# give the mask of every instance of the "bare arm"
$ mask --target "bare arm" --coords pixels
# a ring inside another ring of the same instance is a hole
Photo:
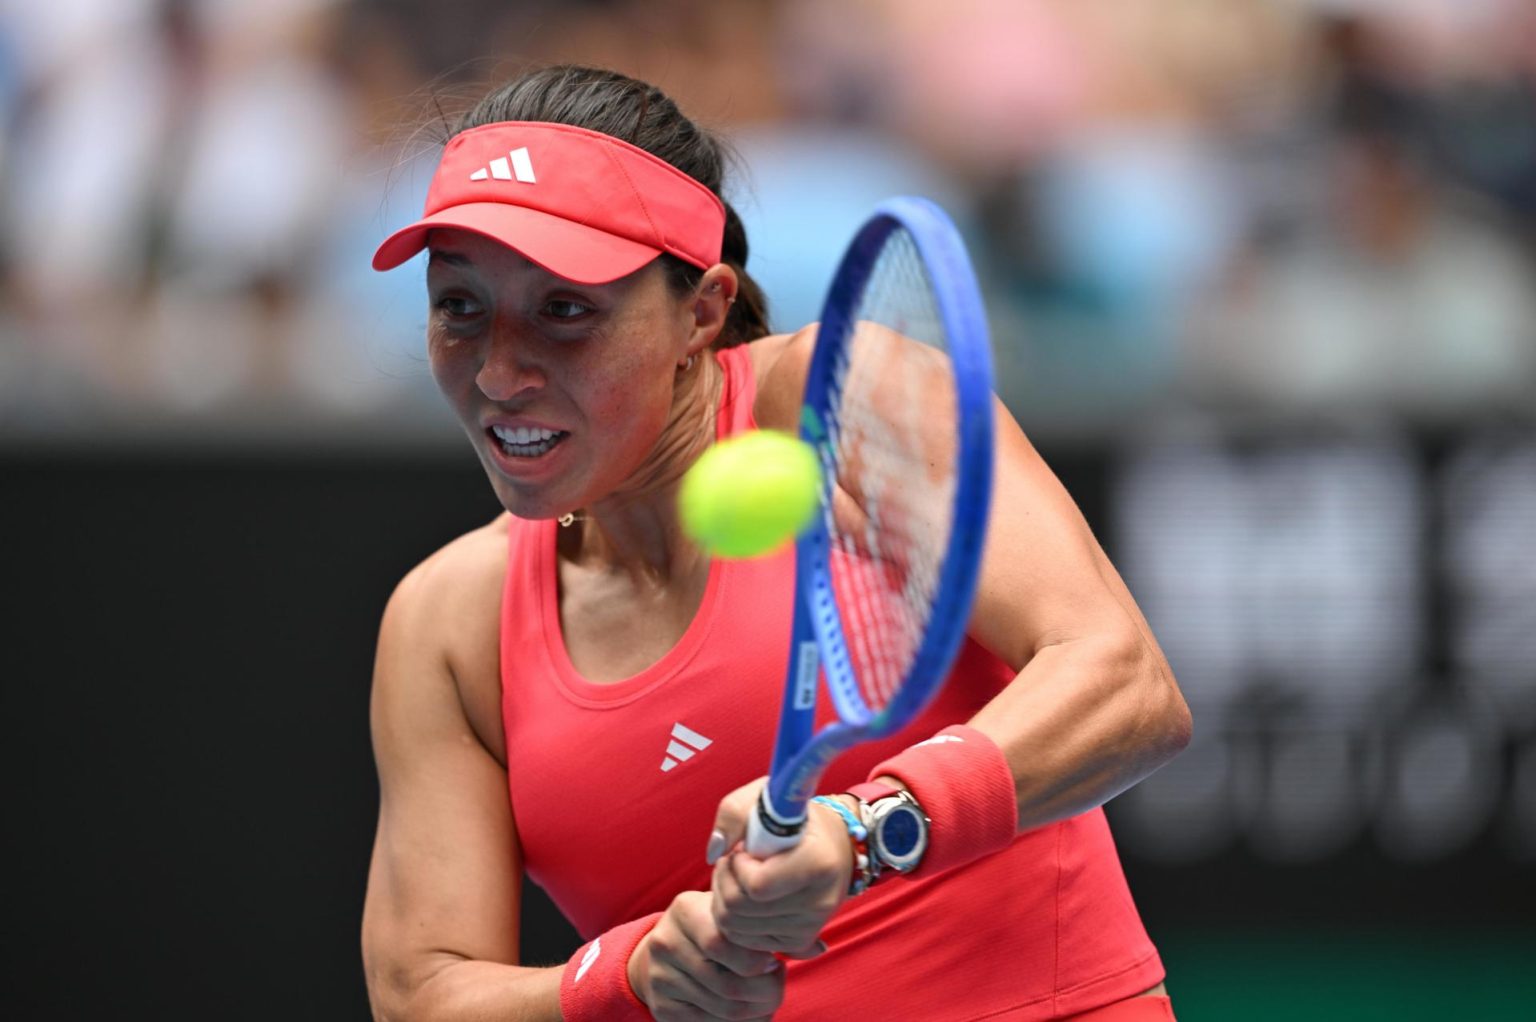
[[[969,722],[1001,746],[1015,777],[1021,831],[1096,807],[1152,772],[1188,745],[1190,715],[1165,659],[1135,603],[1072,500],[1004,407],[997,403],[997,470],[988,539],[971,631],[975,638],[1019,670],[1018,677]]]
[[[445,550],[403,580],[385,611],[376,661],[371,718],[381,794],[380,816],[364,911],[362,944],[367,984],[375,1018],[382,1020],[560,1020],[559,969],[517,966],[521,862],[503,769],[471,726],[443,638],[462,626],[463,595],[455,596],[453,557]]]
[[[1191,726],[1188,711],[1163,655],[1130,594],[1069,495],[1001,402],[995,402],[997,453],[988,539],[970,634],[1012,666],[1018,677],[969,722],[1003,748],[1015,778],[1021,831],[1096,807],[1145,777],[1187,745]],[[761,425],[794,429],[816,331],[809,327],[793,335],[764,340],[756,411]]]
[[[375,1018],[382,1020],[560,1022],[562,967],[528,968],[517,964],[521,865],[519,844],[509,804],[499,705],[498,607],[506,545],[495,526],[472,533],[430,558],[403,581],[385,611],[375,671],[372,720],[382,805],[362,926],[365,971]],[[628,984],[660,1021],[769,1018],[782,1000],[784,977],[773,956],[738,948],[722,939],[710,913],[708,892],[681,892],[625,964]]]

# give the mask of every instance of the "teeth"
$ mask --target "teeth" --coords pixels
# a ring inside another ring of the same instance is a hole
[[[555,437],[558,432],[547,429],[537,428],[532,429],[525,427],[511,428],[500,426],[492,426],[493,432],[504,443],[526,446],[532,444],[545,442]]]
[[[530,458],[539,457],[551,450],[566,434],[561,431],[540,428],[498,426],[492,426],[491,431],[501,445],[507,455],[522,458]]]

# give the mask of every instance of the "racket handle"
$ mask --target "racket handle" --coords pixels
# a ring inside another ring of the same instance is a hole
[[[760,800],[749,817],[745,845],[747,852],[761,860],[795,847],[800,842],[804,825],[803,820],[787,833],[779,833],[770,829],[766,810]],[[775,829],[779,831],[785,830],[784,826],[774,824]]]

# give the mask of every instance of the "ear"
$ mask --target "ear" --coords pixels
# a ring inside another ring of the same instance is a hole
[[[736,299],[739,283],[736,272],[730,265],[719,263],[707,270],[702,278],[691,302],[692,322],[684,357],[697,355],[709,347],[723,330],[732,304]]]

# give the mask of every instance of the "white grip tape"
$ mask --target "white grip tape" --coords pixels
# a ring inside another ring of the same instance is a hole
[[[755,805],[749,817],[745,847],[750,854],[760,859],[767,858],[796,846],[800,841],[803,830],[803,825],[790,834],[781,836],[770,831],[762,824],[761,809]]]

